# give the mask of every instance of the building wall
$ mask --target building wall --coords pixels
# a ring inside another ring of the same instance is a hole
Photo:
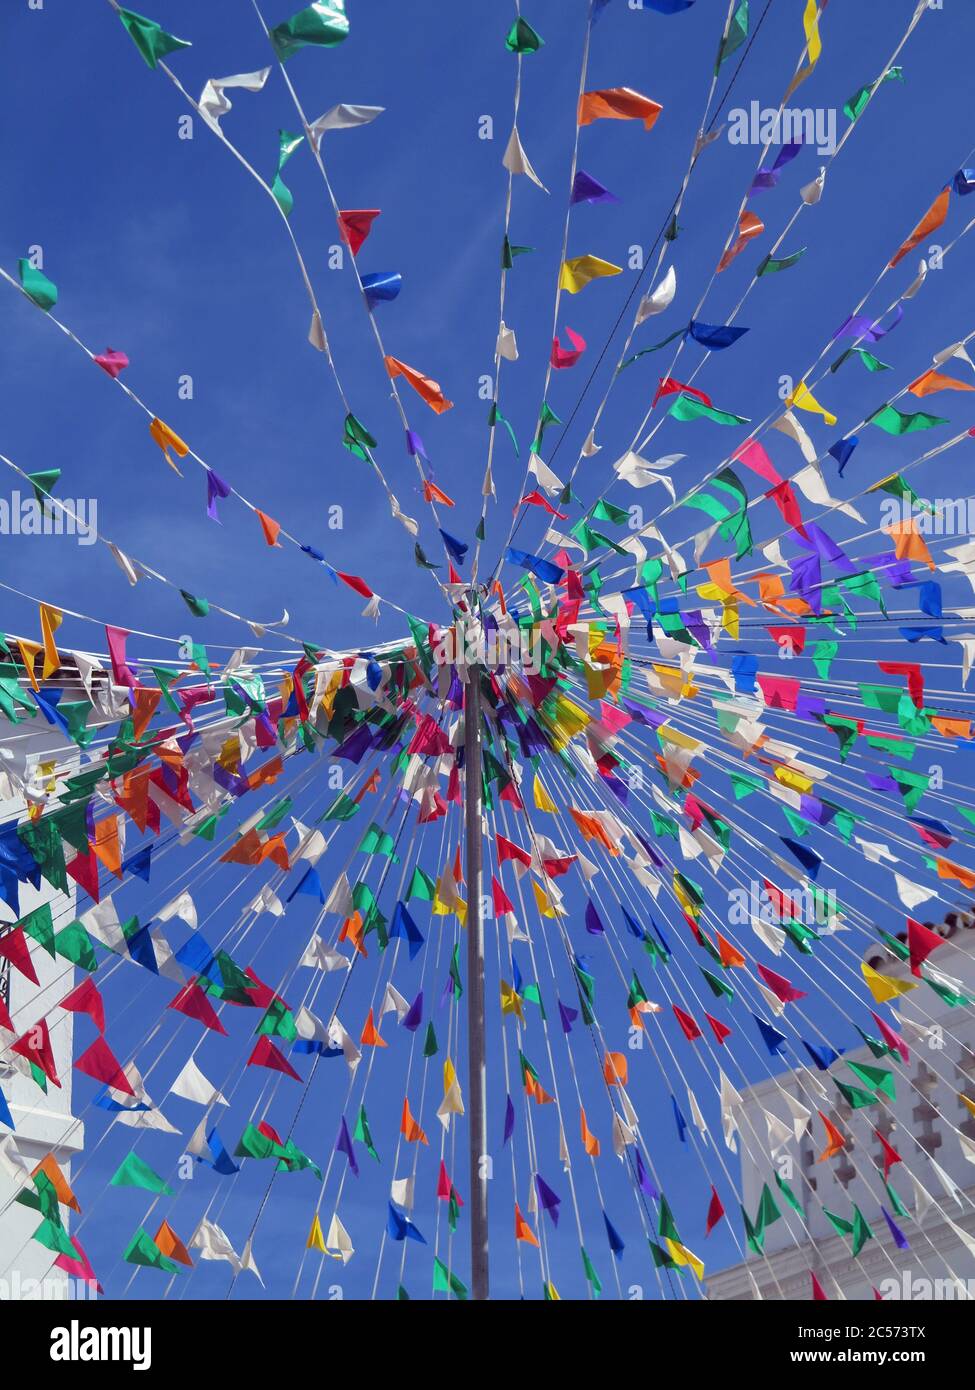
[[[18,1154],[34,1168],[52,1150],[70,1182],[71,1162],[83,1148],[84,1130],[72,1113],[73,1014],[53,1007],[75,986],[75,970],[63,957],[52,959],[40,945],[28,939],[32,963],[39,982],[36,986],[14,968],[4,972],[4,991],[18,1036],[49,1011],[48,1024],[60,1089],[49,1083],[46,1096],[32,1079],[10,1066],[9,1057],[0,1057],[0,1083],[15,1124],[12,1140]],[[22,1183],[0,1169],[0,1298],[38,1297],[29,1280],[49,1280],[44,1296],[68,1296],[68,1276],[52,1267],[55,1255],[31,1238],[40,1221],[39,1212],[12,1200]],[[40,891],[21,884],[20,916],[50,900],[56,931],[72,921],[73,893],[69,899],[42,880]],[[53,756],[53,731],[28,737],[29,757]],[[25,817],[24,800],[0,801],[0,824]],[[0,902],[0,930],[15,918],[12,910]],[[70,1230],[70,1211],[62,1206],[64,1225]]]
[[[761,1297],[810,1299],[812,1270],[830,1297],[867,1298],[875,1287],[890,1298],[953,1297],[962,1291],[952,1287],[952,1274],[959,1277],[975,1299],[975,1258],[946,1223],[945,1214],[975,1241],[975,1170],[951,1124],[975,1143],[975,1120],[958,1095],[975,1096],[975,1015],[969,1007],[948,1007],[924,984],[899,1000],[900,1027],[884,1004],[875,1010],[901,1032],[911,1051],[908,1065],[891,1058],[876,1059],[866,1046],[847,1053],[829,1069],[841,1081],[867,1089],[844,1064],[847,1059],[893,1071],[897,1099],[851,1111],[827,1075],[814,1069],[783,1073],[744,1091],[738,1145],[741,1157],[743,1204],[751,1216],[757,1212],[763,1184],[768,1182],[783,1216],[767,1228],[764,1245],[767,1260],[750,1251],[747,1260],[706,1280],[711,1298],[729,1299]],[[938,971],[961,982],[963,992],[975,998],[975,918],[960,916],[937,928],[950,937],[929,959]],[[910,1212],[915,1210],[914,1188],[905,1170],[910,1169],[935,1200],[921,1225],[895,1215],[883,1181],[883,1152],[875,1130],[879,1129],[904,1161],[891,1167],[889,1179]],[[792,1127],[785,1091],[813,1113],[812,1132],[782,1146],[774,1161],[769,1155],[767,1112]],[[849,1220],[855,1203],[875,1233],[854,1262],[848,1240],[836,1235],[821,1207]],[[822,1110],[847,1137],[847,1150],[835,1158],[818,1162],[826,1142],[816,1110]],[[872,950],[864,958],[883,974],[912,981],[909,967]],[[803,1206],[802,1222],[778,1193],[773,1178],[777,1167]],[[908,1251],[899,1250],[879,1210],[882,1203],[911,1243]],[[929,1158],[934,1160],[963,1194],[961,1205],[949,1196]],[[843,1008],[876,1035],[877,1031],[850,994]],[[910,1027],[911,1021],[934,1032],[923,1039]]]

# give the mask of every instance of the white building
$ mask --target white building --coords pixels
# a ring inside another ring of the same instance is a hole
[[[71,1297],[79,1286],[54,1266],[56,1255],[32,1238],[42,1219],[39,1212],[14,1200],[18,1191],[31,1184],[26,1172],[15,1174],[20,1162],[32,1170],[51,1152],[70,1183],[71,1161],[83,1148],[84,1128],[72,1113],[73,1014],[54,1007],[77,983],[71,963],[59,956],[53,959],[38,943],[28,940],[32,965],[39,981],[35,985],[5,960],[0,961],[0,989],[18,1037],[47,1014],[50,1039],[60,1088],[48,1083],[47,1094],[15,1064],[9,1051],[0,1055],[0,1084],[15,1124],[4,1163],[0,1164],[0,1298]],[[16,727],[5,746],[0,772],[10,768],[12,752],[17,771],[57,757],[63,764],[78,754],[73,744],[65,746],[57,730],[38,720]],[[20,884],[20,918],[45,902],[51,902],[55,931],[71,923],[74,897],[55,891],[44,879],[39,891],[27,884]],[[24,799],[0,797],[0,824],[26,819]],[[15,918],[12,909],[0,901],[0,935]],[[70,1210],[60,1207],[64,1226],[70,1231]],[[65,699],[78,698],[68,690]],[[63,678],[50,684],[65,685]],[[0,1137],[9,1133],[0,1126]]]
[[[765,1182],[783,1215],[766,1228],[763,1257],[750,1251],[746,1261],[707,1277],[708,1295],[714,1299],[811,1299],[813,1272],[829,1299],[873,1299],[875,1289],[891,1300],[975,1297],[975,1118],[959,1097],[961,1093],[975,1099],[975,1014],[969,1006],[949,1007],[924,983],[898,1000],[899,1026],[886,1005],[874,1006],[901,1033],[911,1052],[908,1065],[889,1057],[877,1058],[867,1046],[846,1053],[824,1073],[813,1068],[785,1073],[743,1090],[737,1141],[741,1159],[743,1204],[751,1219],[757,1214]],[[927,923],[947,940],[928,960],[939,972],[961,983],[962,992],[975,999],[975,914],[949,913],[943,924]],[[893,1071],[897,1098],[854,1110],[844,1102],[830,1077],[866,1089],[844,1063],[848,1061]],[[849,1239],[836,1233],[822,1207],[849,1221],[856,1203],[874,1232],[855,1261]],[[770,1144],[768,1114],[794,1132],[794,1118],[785,1098],[786,1092],[813,1114],[801,1138]],[[864,955],[865,962],[885,975],[912,982],[909,966],[875,947]],[[902,1159],[890,1167],[889,1180],[911,1215],[897,1216],[883,1181],[884,1154],[877,1129]],[[846,1138],[846,1150],[825,1162],[818,1161],[827,1141],[816,1109],[828,1116]],[[849,994],[841,1005],[874,1038],[879,1030]],[[775,1185],[777,1169],[804,1208],[801,1222]],[[911,1245],[901,1251],[879,1209],[882,1203]],[[927,1210],[922,1194],[920,1224],[915,1190],[908,1169],[934,1199]],[[969,1158],[956,1130],[974,1144]],[[809,1074],[824,1087],[820,1094]]]

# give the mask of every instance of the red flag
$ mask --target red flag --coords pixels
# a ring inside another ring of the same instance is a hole
[[[381,213],[379,209],[342,210],[337,214],[340,234],[355,256],[368,236],[374,219]]]
[[[797,531],[800,536],[807,540],[807,535],[803,526],[800,508],[791,484],[788,480],[784,480],[764,494],[766,499],[774,501],[787,525]]]
[[[908,938],[911,972],[915,977],[920,977],[920,966],[933,951],[945,944],[944,939],[924,925],[911,918],[907,918]]]
[[[921,666],[917,663],[897,662],[877,662],[878,669],[886,674],[905,676],[907,680],[908,692],[916,708],[921,709],[923,704],[924,679]]]
[[[76,1069],[87,1075],[129,1095],[135,1094],[131,1085],[104,1038],[99,1037],[90,1046],[73,1064]]]
[[[100,1033],[104,1033],[105,1021],[103,1000],[97,987],[90,978],[86,978],[60,1002],[60,1007],[70,1011],[88,1013]]]
[[[675,1005],[672,1005],[674,1013],[686,1037],[690,1041],[694,1041],[702,1036],[701,1032],[693,1018]]]
[[[826,1294],[815,1274],[810,1271],[810,1277],[812,1282],[813,1298],[814,1301],[828,1301]]]
[[[57,1075],[46,1019],[42,1017],[10,1046],[10,1050],[38,1066],[52,1083],[60,1089],[61,1085]]]
[[[39,981],[32,963],[23,927],[17,927],[0,938],[0,956],[6,959],[33,984],[38,985]]]
[[[731,1033],[731,1029],[726,1026],[709,1014],[705,1013],[705,1017],[712,1029],[719,1044],[723,1045],[724,1041]]]
[[[496,916],[501,916],[514,911],[513,905],[496,877],[492,875],[492,891],[494,912]]]
[[[712,1185],[711,1192],[712,1194],[707,1216],[706,1231],[706,1235],[709,1235],[711,1231],[725,1215],[725,1210],[715,1187]]]
[[[884,1178],[886,1182],[891,1167],[902,1160],[900,1156],[896,1151],[889,1143],[879,1129],[875,1129],[875,1133],[881,1145],[884,1156]]]
[[[527,867],[531,866],[531,855],[509,840],[497,833],[496,836],[499,864],[509,860],[517,861]]]
[[[71,862],[66,865],[67,872],[71,878],[75,880],[96,903],[100,901],[99,878],[99,860],[92,850],[84,854],[77,854]]]
[[[285,1058],[278,1050],[267,1035],[262,1035],[258,1040],[248,1060],[247,1065],[259,1065],[278,1072],[300,1081],[301,1077],[291,1066]]]
[[[178,994],[167,1007],[175,1010],[202,1023],[205,1027],[226,1036],[225,1030],[203,991],[195,981],[191,981]]]
[[[662,396],[669,394],[683,393],[694,397],[707,407],[712,407],[711,397],[698,389],[669,377],[659,379],[658,388],[651,405],[655,405]]]
[[[339,578],[352,589],[366,599],[370,599],[374,596],[373,592],[365,582],[360,577],[336,571]]]
[[[795,988],[788,980],[763,965],[759,964],[757,968],[759,973],[772,992],[784,1003],[792,1002],[807,996],[806,992]]]

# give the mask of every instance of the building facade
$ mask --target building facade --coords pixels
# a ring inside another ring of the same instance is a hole
[[[923,983],[897,1000],[896,1017],[888,1019],[909,1046],[910,1060],[876,1056],[868,1046],[844,1053],[825,1073],[810,1066],[770,1078],[742,1092],[737,1118],[743,1204],[749,1215],[757,1211],[767,1182],[783,1215],[766,1227],[763,1255],[750,1251],[747,1260],[707,1278],[708,1297],[721,1300],[762,1299],[808,1300],[813,1297],[813,1273],[828,1298],[904,1300],[975,1297],[975,1116],[960,1097],[975,1099],[975,1013],[966,1005],[951,1007]],[[940,975],[958,983],[958,992],[975,999],[975,914],[961,910],[930,926],[946,939],[928,960]],[[846,1062],[892,1071],[897,1099],[878,1094],[879,1103],[855,1109],[843,1102],[830,1077],[864,1088]],[[856,1204],[874,1233],[854,1260],[850,1239],[837,1233],[822,1208],[850,1221]],[[886,976],[916,984],[908,966],[873,948],[864,955],[865,963]],[[822,1111],[845,1137],[845,1149],[829,1161],[820,1161],[825,1131],[816,1111]],[[778,1171],[802,1205],[802,1217],[791,1210],[774,1183]],[[883,1177],[886,1162],[890,1183],[910,1215],[899,1214]],[[901,1249],[880,1208],[887,1210],[910,1248]],[[789,1098],[813,1117],[797,1139],[802,1123]],[[903,1161],[892,1163],[880,1136]],[[930,1197],[918,1193],[910,1172]]]
[[[16,1128],[11,1132],[0,1126],[5,1161],[0,1162],[0,1299],[72,1297],[79,1292],[79,1284],[54,1266],[55,1255],[32,1238],[41,1220],[38,1211],[15,1201],[18,1191],[30,1183],[29,1173],[52,1152],[70,1183],[71,1165],[84,1146],[84,1128],[72,1112],[73,1013],[55,1008],[74,986],[75,973],[70,963],[60,956],[54,958],[32,939],[28,943],[37,985],[4,959],[0,973],[0,988],[18,1038],[43,1016],[47,1019],[59,1088],[49,1082],[46,1095],[8,1049],[0,1053],[0,1085]],[[69,759],[78,752],[72,745],[59,747],[52,729],[21,735],[15,743],[21,776],[51,759]],[[46,902],[51,902],[55,931],[71,922],[75,894],[68,898],[42,879],[40,889],[21,883],[19,898],[20,918]],[[24,820],[27,811],[23,796],[9,795],[0,799],[0,826]],[[13,922],[15,913],[0,901],[0,935]],[[62,1206],[63,1223],[70,1233],[70,1211]]]

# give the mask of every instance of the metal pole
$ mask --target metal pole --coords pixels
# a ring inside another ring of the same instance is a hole
[[[472,1295],[473,1300],[487,1300],[489,1296],[489,1267],[487,1205],[488,1181],[486,1139],[486,1091],[483,923],[481,909],[482,870],[482,810],[480,682],[481,668],[472,664],[465,693],[465,813],[467,910],[468,1084],[470,1228],[471,1239]]]

